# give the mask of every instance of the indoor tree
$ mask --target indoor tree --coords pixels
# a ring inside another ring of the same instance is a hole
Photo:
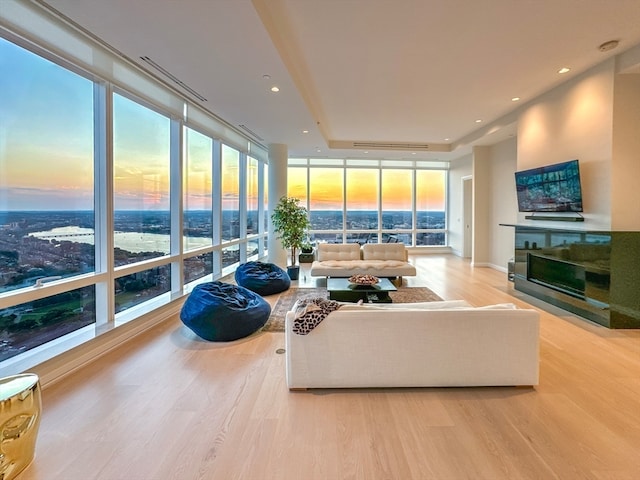
[[[306,232],[309,226],[309,221],[306,208],[299,204],[299,199],[282,195],[271,216],[274,230],[280,240],[283,247],[290,250],[290,266],[296,269],[296,251],[305,243],[306,237]]]

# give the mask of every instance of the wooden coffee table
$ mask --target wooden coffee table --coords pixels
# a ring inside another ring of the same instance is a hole
[[[392,303],[392,300],[388,292],[398,291],[388,278],[380,278],[379,283],[372,285],[358,285],[350,283],[347,278],[327,277],[327,288],[329,295],[329,299],[344,302],[357,302],[360,300],[371,303]]]

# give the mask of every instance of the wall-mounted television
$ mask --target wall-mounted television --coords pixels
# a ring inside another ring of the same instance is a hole
[[[515,176],[518,206],[519,212],[583,212],[582,193],[578,159],[517,172]]]

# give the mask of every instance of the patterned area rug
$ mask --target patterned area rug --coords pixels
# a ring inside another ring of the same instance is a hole
[[[270,316],[262,331],[271,332],[284,332],[284,327],[286,314],[293,306],[296,300],[300,298],[311,297],[319,297],[327,298],[328,296],[326,288],[292,288],[282,293],[273,308]],[[390,296],[394,303],[409,303],[433,301],[443,300],[432,291],[425,287],[401,287],[395,292],[390,292]]]

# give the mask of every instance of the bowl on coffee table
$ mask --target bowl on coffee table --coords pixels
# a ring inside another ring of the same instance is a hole
[[[351,275],[348,279],[349,283],[360,286],[368,286],[377,284],[380,281],[378,277],[372,275],[364,274]]]

